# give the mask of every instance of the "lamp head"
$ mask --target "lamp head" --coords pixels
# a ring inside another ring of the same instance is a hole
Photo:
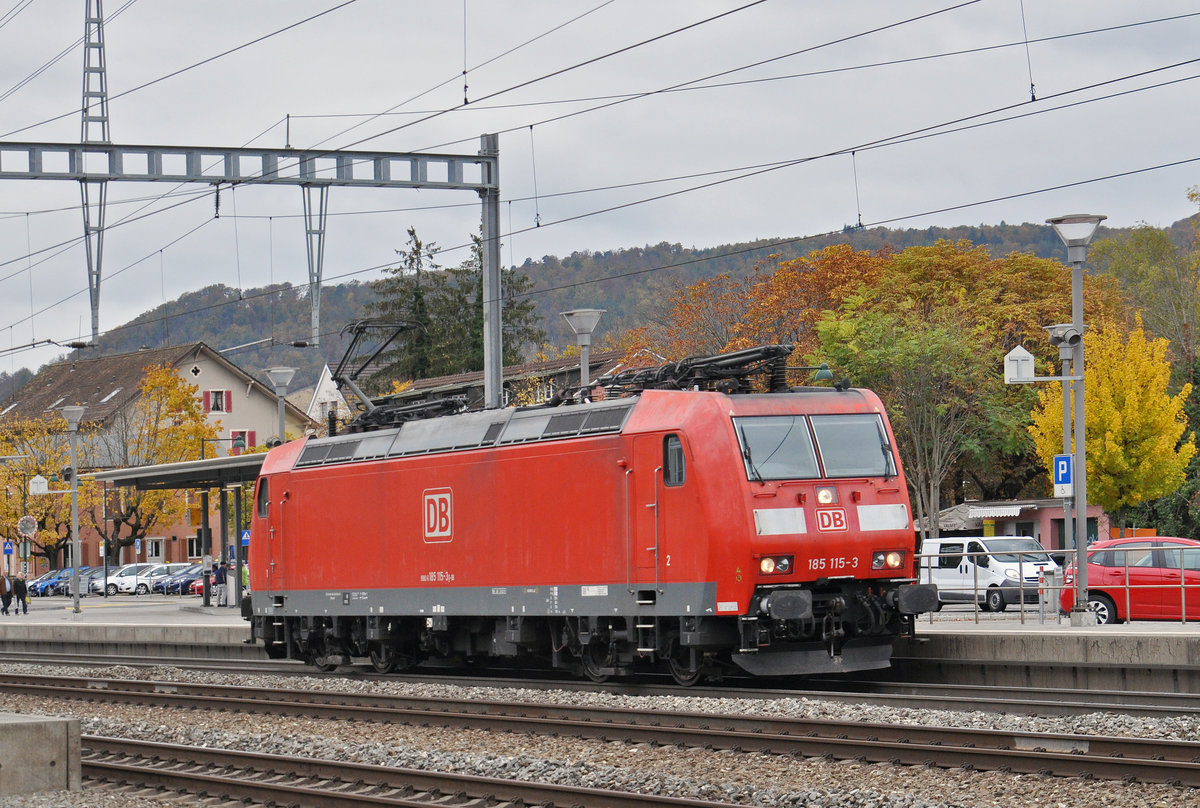
[[[59,408],[66,422],[70,431],[77,431],[85,411],[85,407],[78,405],[72,405]]]
[[[1085,214],[1074,214],[1051,218],[1045,221],[1052,226],[1068,249],[1075,247],[1086,247],[1090,242],[1100,222],[1106,219],[1105,215]]]
[[[607,311],[598,309],[577,309],[561,313],[578,337],[590,337],[601,317]],[[581,339],[580,344],[590,344],[590,342],[584,343]]]
[[[264,371],[277,390],[282,389],[286,390],[296,372],[297,368],[287,367],[274,367],[268,368]]]

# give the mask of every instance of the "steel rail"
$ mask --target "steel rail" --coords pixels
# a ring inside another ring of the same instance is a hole
[[[0,690],[60,698],[130,702],[162,706],[378,722],[402,722],[445,727],[565,735],[609,741],[712,748],[951,768],[960,767],[1200,786],[1200,742],[1039,733],[773,717],[744,717],[705,713],[645,711],[595,707],[578,708],[538,703],[420,698],[126,680],[49,679],[35,676],[9,676],[0,681]]]
[[[348,806],[397,806],[427,808],[431,805],[460,805],[473,800],[482,805],[559,805],[592,808],[732,808],[732,804],[618,791],[345,762],[93,736],[81,737],[83,778],[96,783],[122,783],[219,798],[283,805],[303,805],[307,808],[344,808]]]
[[[1109,712],[1138,716],[1195,716],[1200,714],[1200,694],[1174,691],[998,686],[864,680],[804,680],[804,688],[780,688],[778,681],[732,680],[726,685],[692,687],[682,691],[677,685],[656,683],[652,676],[599,684],[556,675],[552,672],[528,672],[520,678],[511,678],[506,670],[492,671],[484,680],[478,671],[469,676],[432,670],[379,676],[366,666],[344,666],[335,673],[317,673],[300,661],[138,656],[42,652],[36,653],[0,652],[0,662],[77,665],[85,667],[120,665],[135,667],[173,666],[179,668],[308,677],[377,679],[381,681],[451,684],[529,689],[563,688],[637,696],[685,695],[695,697],[764,699],[798,698],[910,708],[957,710],[983,710],[1026,715],[1076,715],[1095,712]]]

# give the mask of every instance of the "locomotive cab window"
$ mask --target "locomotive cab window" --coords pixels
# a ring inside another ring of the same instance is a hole
[[[664,482],[666,486],[680,486],[684,484],[685,478],[685,459],[681,441],[678,435],[669,435],[664,438],[663,468]]]
[[[805,417],[798,415],[738,417],[733,419],[748,478],[757,481],[772,479],[812,479],[820,476],[813,442]]]
[[[259,518],[266,518],[268,515],[269,497],[268,492],[268,480],[264,478],[259,480],[256,495],[256,513]]]
[[[894,457],[880,416],[876,414],[812,415],[812,424],[827,477],[882,476],[886,478],[896,476],[897,472]]]

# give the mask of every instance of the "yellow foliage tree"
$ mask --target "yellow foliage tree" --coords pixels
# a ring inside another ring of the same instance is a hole
[[[1184,481],[1186,469],[1196,450],[1193,433],[1184,434],[1188,424],[1183,406],[1191,390],[1190,383],[1172,397],[1168,390],[1170,366],[1166,358],[1169,346],[1166,339],[1147,339],[1140,318],[1126,336],[1110,322],[1085,333],[1085,415],[1088,501],[1122,517],[1133,506],[1174,492]],[[1054,455],[1062,452],[1062,386],[1054,384],[1041,387],[1029,430],[1048,471]]]
[[[0,466],[0,476],[5,486],[5,496],[0,512],[4,537],[17,542],[16,522],[23,516],[31,516],[37,524],[31,540],[31,556],[46,558],[51,568],[58,568],[65,560],[63,553],[71,540],[71,498],[65,493],[71,486],[59,477],[70,464],[70,446],[66,421],[57,412],[50,418],[7,418],[0,422],[0,454],[14,457]],[[81,514],[97,504],[98,485],[83,479],[78,488]],[[79,468],[91,467],[89,446],[92,431],[86,423],[81,426],[78,460]],[[28,494],[28,483],[35,475],[50,479],[49,494]]]
[[[166,463],[195,459],[201,455],[202,439],[217,438],[221,423],[208,423],[195,385],[190,384],[168,366],[147,367],[139,390],[141,394],[130,406],[114,414],[96,439],[104,464],[121,467]],[[103,508],[89,510],[88,517],[91,524],[106,541],[106,550],[111,559],[116,559],[119,549],[149,535],[155,526],[168,526],[182,520],[186,505],[183,497],[172,491],[141,491],[133,489],[119,489]]]

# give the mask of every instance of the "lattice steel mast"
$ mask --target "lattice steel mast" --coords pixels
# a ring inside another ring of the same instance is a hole
[[[81,143],[85,145],[111,145],[109,121],[105,50],[104,45],[102,0],[86,0],[82,100]],[[91,311],[92,342],[99,336],[99,309],[107,180],[86,177],[80,181]]]

